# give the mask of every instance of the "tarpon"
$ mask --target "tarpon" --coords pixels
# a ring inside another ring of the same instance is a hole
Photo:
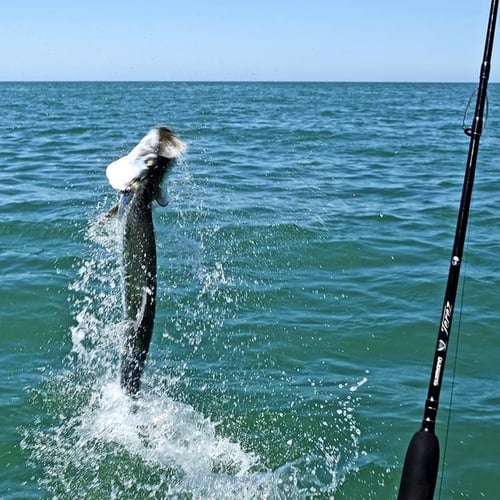
[[[106,174],[111,185],[121,193],[118,205],[113,211],[117,214],[122,243],[122,250],[125,329],[121,357],[121,385],[129,396],[137,396],[151,339],[154,324],[156,304],[157,276],[156,247],[152,215],[152,203],[154,199],[162,206],[166,205],[167,201],[162,189],[164,179],[177,158],[183,153],[185,146],[168,128],[153,128],[129,154],[112,163],[107,167]]]

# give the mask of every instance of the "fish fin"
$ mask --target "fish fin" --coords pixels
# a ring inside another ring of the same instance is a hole
[[[159,206],[164,207],[168,205],[169,201],[167,194],[166,189],[159,186],[155,194],[155,199],[157,202]]]
[[[117,216],[119,207],[118,204],[116,204],[105,214],[102,216],[106,219],[111,219],[116,217]]]
[[[103,241],[111,237],[115,238],[114,234],[117,226],[118,216],[118,205],[114,205],[108,212],[100,214],[97,218],[90,222],[87,233],[89,237],[95,241]]]
[[[140,328],[141,324],[143,323],[148,305],[148,303],[151,303],[151,298],[154,292],[148,287],[143,287],[141,305],[134,322],[134,328],[136,329]]]
[[[92,225],[97,227],[102,226],[117,219],[119,206],[116,203],[109,211],[98,216],[96,220],[92,223]]]

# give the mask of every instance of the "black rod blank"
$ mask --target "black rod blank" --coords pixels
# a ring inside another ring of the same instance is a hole
[[[471,129],[467,131],[470,141],[462,193],[447,283],[428,391],[421,428],[414,434],[407,451],[403,468],[398,500],[433,500],[439,463],[439,442],[435,432],[435,425],[452,322],[458,285],[470,207],[480,139],[483,128],[483,119],[486,100],[498,6],[498,0],[492,0],[489,18],[474,118]]]

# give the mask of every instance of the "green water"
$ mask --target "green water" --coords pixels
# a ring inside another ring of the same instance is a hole
[[[2,112],[0,116],[1,309],[0,498],[330,498],[341,499],[396,498],[407,443],[420,424],[430,372],[468,146],[461,128],[463,111],[474,84],[381,84],[5,83],[0,85]],[[499,498],[497,429],[500,401],[497,379],[500,182],[498,178],[499,86],[491,85],[488,123],[482,139],[460,297],[461,309],[456,313],[437,429],[442,448],[440,498]],[[189,146],[188,153],[169,178],[169,207],[155,209],[158,256],[159,301],[154,335],[144,380],[144,398],[132,409],[118,387],[121,309],[119,251],[115,238],[93,222],[117,200],[103,173],[108,163],[123,155],[154,125],[169,125]]]

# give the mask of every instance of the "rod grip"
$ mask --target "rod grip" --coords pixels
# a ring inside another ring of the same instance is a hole
[[[437,436],[432,432],[421,430],[415,433],[408,447],[405,459],[399,491],[398,500],[432,500],[434,493],[436,482],[439,463],[439,444]]]

